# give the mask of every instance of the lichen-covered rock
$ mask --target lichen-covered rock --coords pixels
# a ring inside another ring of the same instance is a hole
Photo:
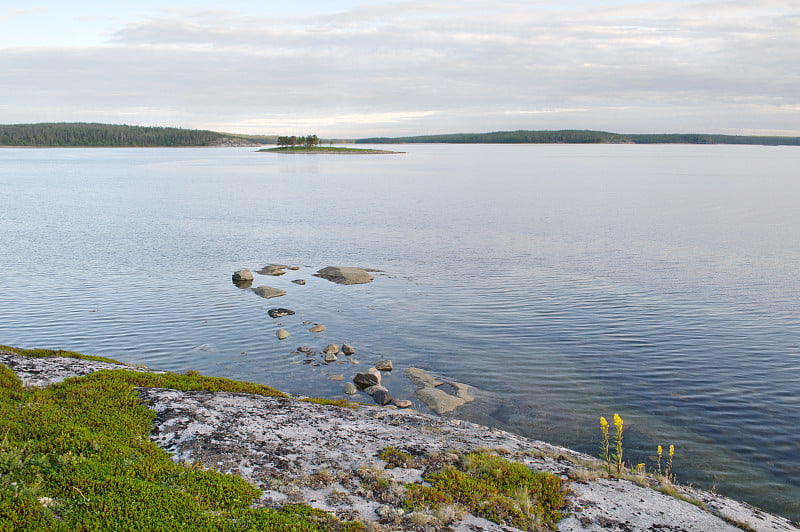
[[[369,282],[373,280],[373,276],[362,268],[352,267],[329,266],[320,270],[314,275],[337,283],[346,285],[355,284],[361,284]]]
[[[352,395],[357,393],[357,388],[352,382],[348,382],[343,386],[343,391],[345,394]]]

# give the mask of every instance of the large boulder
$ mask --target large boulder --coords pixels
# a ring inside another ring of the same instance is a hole
[[[356,374],[353,381],[356,385],[363,389],[367,388],[374,385],[379,385],[381,382],[381,372],[375,368],[370,368],[367,370]]]
[[[267,286],[259,286],[252,289],[255,293],[264,298],[272,298],[282,296],[286,294],[286,291]]]
[[[392,402],[393,398],[390,392],[384,389],[375,391],[373,395],[372,395],[374,402],[382,406],[384,406]]]
[[[253,273],[248,269],[242,269],[234,272],[232,276],[232,281],[237,284],[242,283],[248,281],[253,281],[254,279]]]
[[[373,280],[373,276],[362,268],[352,267],[329,266],[320,270],[314,275],[340,284],[350,285],[351,284],[361,284],[369,282]]]

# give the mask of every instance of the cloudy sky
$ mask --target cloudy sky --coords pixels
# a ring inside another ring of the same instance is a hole
[[[205,128],[243,133],[304,134],[346,137],[528,129],[599,129],[618,132],[690,132],[800,135],[800,2],[796,0],[611,0],[461,0],[457,1],[303,0],[227,0],[140,0],[122,3],[96,0],[33,0],[13,6],[9,0],[0,0],[0,123],[84,121]]]

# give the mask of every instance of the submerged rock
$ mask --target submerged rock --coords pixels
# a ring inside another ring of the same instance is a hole
[[[345,377],[343,375],[337,374],[336,375],[332,375],[328,377],[328,380],[333,381],[340,381],[344,380]]]
[[[291,282],[298,285],[305,285],[306,283],[306,281],[302,279],[294,279],[296,280],[292,280]]]
[[[309,332],[315,333],[324,331],[326,328],[325,326],[317,324],[317,325],[312,326],[309,330]]]
[[[268,311],[268,315],[272,318],[278,318],[295,314],[295,312],[291,310],[284,308],[274,308],[269,310]]]
[[[266,299],[282,296],[286,294],[285,290],[282,290],[267,286],[259,286],[252,289],[256,294]]]
[[[348,267],[330,266],[320,270],[314,275],[340,284],[350,285],[351,284],[361,284],[369,282],[373,280],[373,276],[363,269],[354,267]]]
[[[284,329],[280,329],[276,331],[276,335],[279,340],[283,340],[288,338],[289,336],[290,338],[290,333],[286,330]]]
[[[384,391],[388,391],[384,386],[380,385],[373,385],[364,389],[363,391],[369,395],[372,396],[378,391],[380,390]]]
[[[271,264],[264,267],[260,270],[258,270],[258,273],[264,275],[280,276],[285,274],[287,268],[291,267],[287,265]]]
[[[443,414],[455,411],[456,409],[464,404],[474,401],[474,397],[469,392],[469,386],[465,384],[453,381],[446,382],[435,378],[420,368],[406,368],[405,375],[418,387],[415,394],[421,401],[438,414]],[[449,384],[454,390],[453,394],[448,393],[441,388],[443,384]]]
[[[301,346],[297,348],[297,351],[303,353],[309,353],[313,350],[309,347],[307,346]]]

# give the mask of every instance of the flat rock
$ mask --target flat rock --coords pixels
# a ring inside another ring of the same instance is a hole
[[[252,289],[256,294],[266,299],[282,296],[286,294],[285,290],[277,289],[272,287],[266,286],[259,286]]]
[[[445,383],[437,379],[423,370],[419,368],[410,367],[405,370],[404,373],[407,378],[418,387],[436,387]]]
[[[379,370],[382,371],[392,371],[393,367],[392,361],[387,359],[383,359],[376,362],[375,361],[374,367]]]
[[[414,394],[432,410],[439,414],[443,414],[453,412],[459,407],[467,403],[474,401],[474,397],[470,393],[470,387],[465,384],[453,381],[446,382],[435,378],[420,368],[409,368],[405,371],[405,375],[418,387]],[[449,384],[453,389],[453,393],[448,393],[440,387],[445,384]]]
[[[341,347],[341,352],[345,355],[352,355],[356,352],[353,346],[349,344],[343,343]]]
[[[400,399],[396,399],[396,398],[392,400],[393,404],[399,408],[408,408],[412,406],[412,402],[410,400]]]
[[[291,282],[298,285],[305,285],[306,283],[307,282],[303,279],[294,279],[296,280],[292,280]]]
[[[303,353],[309,353],[313,350],[310,347],[306,346],[302,346],[297,348],[297,351]]]
[[[337,375],[332,375],[328,377],[328,380],[333,381],[343,381],[345,377],[343,376],[345,375],[335,374]]]
[[[268,315],[272,318],[278,318],[295,314],[295,312],[289,309],[283,308],[274,308],[269,310],[268,311]]]
[[[287,265],[271,264],[264,267],[260,270],[258,270],[258,273],[264,275],[278,276],[286,274],[286,269],[291,267]]]
[[[373,277],[365,269],[354,267],[329,266],[320,270],[314,275],[337,283],[346,285],[355,284],[361,284],[373,281]]]
[[[279,340],[283,340],[289,338],[290,334],[287,330],[283,329],[280,329],[276,331],[276,335]]]
[[[309,328],[309,332],[315,333],[324,331],[326,328],[325,326],[317,324]]]

